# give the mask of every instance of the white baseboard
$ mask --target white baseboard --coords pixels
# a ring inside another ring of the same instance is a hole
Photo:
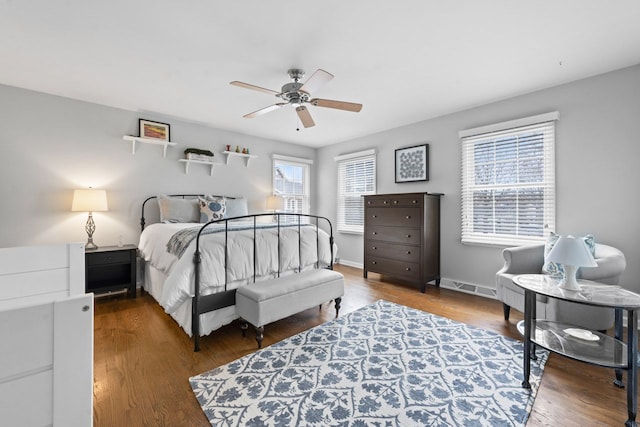
[[[466,283],[445,278],[441,278],[441,287],[454,290],[461,292],[479,296],[493,299],[497,299],[496,293],[496,289],[481,285]],[[351,261],[338,258],[336,260],[336,264],[344,265],[346,266],[363,269],[363,264],[361,263]]]
[[[351,261],[338,258],[336,260],[336,264],[338,264],[348,266],[350,267],[363,269],[363,265],[364,264]]]

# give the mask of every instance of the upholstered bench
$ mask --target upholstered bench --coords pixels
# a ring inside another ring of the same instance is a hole
[[[314,270],[288,275],[238,288],[236,294],[236,309],[239,316],[244,320],[252,324],[256,329],[256,339],[260,349],[262,345],[264,325],[284,318],[331,300],[335,300],[336,318],[338,315],[341,299],[344,293],[344,279],[343,275],[335,271],[327,269],[314,269]]]

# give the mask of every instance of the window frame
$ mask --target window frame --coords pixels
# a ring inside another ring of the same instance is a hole
[[[461,143],[461,243],[490,246],[517,246],[545,242],[550,231],[555,231],[556,219],[555,138],[555,125],[560,116],[557,111],[470,129],[459,132]],[[523,181],[502,183],[496,182],[498,166],[502,164],[497,155],[497,146],[507,138],[513,138],[513,148],[517,153],[516,160],[511,161],[517,175],[530,173],[525,162],[521,162],[519,149],[523,145],[520,140],[532,132],[542,132],[542,154],[531,158],[542,163],[541,169],[535,171],[543,177],[538,181]],[[474,181],[477,177],[474,148],[487,143],[494,145],[494,158],[486,164],[493,165],[491,182],[487,184]],[[516,194],[514,215],[510,216],[507,224],[515,229],[516,233],[503,233],[495,231],[501,227],[506,228],[504,218],[499,216],[500,199],[495,197],[497,192]],[[492,195],[490,201],[486,202],[485,207],[489,206],[491,211],[491,221],[482,226],[485,230],[477,231],[478,225],[474,210],[478,205],[474,203],[474,196],[484,191]],[[523,230],[532,230],[519,218],[526,218],[529,211],[521,210],[519,204],[521,200],[529,202],[527,208],[535,210],[535,218],[541,218],[541,225],[535,228],[536,235],[519,232]],[[536,191],[541,188],[542,200],[532,202],[531,190],[528,197],[522,195],[527,189]],[[485,232],[488,227],[494,232]]]
[[[288,213],[295,213],[310,214],[310,201],[312,196],[311,191],[311,165],[313,164],[313,160],[309,159],[273,154],[272,157],[272,195],[280,196],[284,198],[285,202],[285,207],[283,212]],[[278,164],[283,164],[303,168],[304,177],[302,178],[303,194],[288,193],[284,193],[277,189],[276,182],[276,169]],[[289,204],[288,198],[300,198],[301,196],[302,200],[301,213],[287,208]]]
[[[337,173],[337,183],[336,204],[337,208],[336,217],[336,228],[338,232],[352,234],[364,234],[364,200],[362,196],[376,193],[377,157],[376,149],[370,149],[335,157]],[[353,192],[346,192],[348,185],[344,180],[344,175],[347,165],[359,164],[373,161],[372,169],[372,173],[367,175],[365,186],[372,186],[368,190]],[[355,215],[360,214],[360,224],[347,224],[347,207],[346,198],[348,197],[352,199],[358,196],[361,206],[360,212]]]

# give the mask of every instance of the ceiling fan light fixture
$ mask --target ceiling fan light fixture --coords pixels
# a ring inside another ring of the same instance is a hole
[[[358,112],[363,108],[361,104],[333,100],[321,99],[317,98],[311,99],[311,93],[319,89],[334,78],[332,74],[318,68],[305,83],[300,83],[300,80],[305,74],[304,70],[293,68],[288,70],[289,76],[293,81],[282,86],[280,93],[268,89],[242,82],[236,81],[230,82],[230,84],[236,86],[263,92],[270,94],[274,94],[285,102],[275,104],[261,109],[245,115],[244,118],[253,118],[289,104],[295,108],[299,118],[305,127],[311,127],[315,125],[308,110],[303,104],[308,103],[318,107],[337,109],[347,111]]]

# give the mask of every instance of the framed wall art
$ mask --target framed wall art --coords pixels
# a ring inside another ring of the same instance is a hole
[[[155,122],[143,119],[139,119],[139,129],[140,137],[143,138],[156,139],[162,141],[170,142],[170,125],[165,123]]]
[[[429,167],[428,169],[429,155],[429,144],[423,144],[415,146],[397,149],[395,151],[395,183],[422,181],[429,181]]]

